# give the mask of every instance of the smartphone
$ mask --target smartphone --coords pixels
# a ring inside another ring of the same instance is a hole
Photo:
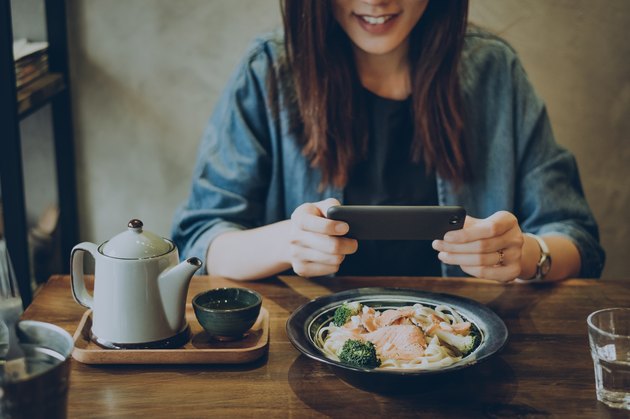
[[[343,221],[349,224],[349,230],[347,237],[363,240],[427,240],[442,239],[446,232],[463,228],[466,212],[462,206],[377,206],[343,205],[330,207],[325,215],[330,219]]]

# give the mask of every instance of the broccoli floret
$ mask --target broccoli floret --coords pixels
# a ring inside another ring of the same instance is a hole
[[[362,309],[362,305],[358,302],[352,302],[348,303],[344,303],[335,310],[333,321],[334,325],[340,327],[347,323],[351,317],[360,313]]]
[[[464,356],[465,356],[472,352],[475,346],[477,337],[473,334],[471,334],[464,336],[444,331],[438,329],[435,333],[441,341],[455,348]]]
[[[345,363],[354,366],[368,368],[375,368],[379,366],[381,362],[376,353],[376,348],[372,342],[349,339],[345,342],[339,355],[340,360]]]

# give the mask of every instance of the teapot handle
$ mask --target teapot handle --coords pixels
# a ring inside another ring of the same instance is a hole
[[[71,278],[72,292],[75,300],[80,304],[88,308],[93,308],[94,299],[88,292],[85,286],[84,278],[83,263],[84,253],[89,252],[95,260],[98,254],[97,245],[89,242],[84,242],[77,245],[72,249],[70,262],[71,266]]]

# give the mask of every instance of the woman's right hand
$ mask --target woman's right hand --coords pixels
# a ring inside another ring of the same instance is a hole
[[[343,237],[349,230],[348,223],[327,219],[326,215],[327,211],[331,206],[340,205],[339,201],[334,198],[330,198],[319,202],[302,204],[291,215],[291,228],[289,244],[289,260],[295,273],[304,277],[312,277],[328,275],[337,272],[346,255],[356,253],[358,246],[357,240]]]

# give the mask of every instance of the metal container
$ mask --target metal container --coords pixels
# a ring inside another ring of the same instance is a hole
[[[2,380],[2,387],[0,391],[0,418],[65,418],[67,413],[67,396],[69,384],[70,368],[70,357],[74,345],[71,335],[58,326],[49,323],[27,320],[19,322],[17,329],[17,333],[26,361],[27,377],[16,381]]]

